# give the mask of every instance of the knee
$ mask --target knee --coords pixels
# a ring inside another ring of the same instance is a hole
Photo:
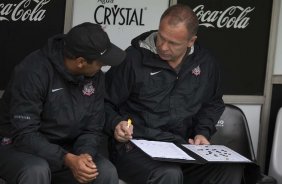
[[[50,178],[51,174],[49,167],[49,165],[46,160],[39,158],[37,159],[33,159],[31,163],[30,161],[29,164],[25,164],[24,167],[22,167],[19,173],[19,178]]]
[[[243,174],[244,167],[243,165],[238,163],[239,164],[222,164],[220,169],[219,171],[221,174],[221,181],[224,181],[224,183],[229,183],[231,184],[236,183],[241,183],[242,178]],[[219,181],[218,183],[220,183]]]
[[[163,175],[165,175],[165,176],[170,178],[173,177],[174,177],[179,180],[180,179],[183,177],[183,174],[181,169],[177,167],[170,167],[172,168],[167,168],[163,170]]]
[[[98,167],[99,173],[104,174],[108,176],[113,176],[117,178],[118,178],[117,170],[116,169],[114,165],[109,161],[108,160],[107,164],[103,164],[102,168],[100,165],[99,169]]]
[[[96,182],[100,183],[106,183],[110,184],[114,183],[118,183],[119,178],[118,177],[117,171],[114,165],[109,161],[105,159],[104,161],[103,159],[103,163],[102,163],[97,166],[99,174],[96,180],[100,180]]]
[[[180,167],[161,167],[154,171],[153,170],[152,176],[151,174],[153,180],[157,179],[155,180],[161,181],[167,183],[182,183],[183,181],[183,173]]]

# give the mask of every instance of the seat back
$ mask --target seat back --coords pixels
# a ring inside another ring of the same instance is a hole
[[[273,177],[277,180],[278,184],[282,184],[282,156],[281,158],[282,152],[282,142],[281,144],[282,136],[282,106],[279,110],[276,121],[274,134],[272,148],[270,162],[269,167],[269,171],[268,175],[269,175]]]
[[[252,143],[251,137],[247,120],[242,110],[236,106],[230,104],[226,104],[226,107],[221,117],[216,126],[218,131],[213,136],[210,143],[215,144],[224,145],[230,148],[251,160],[255,163],[256,161]],[[276,180],[270,176],[267,176],[260,172],[260,167],[256,164],[246,164],[242,181],[242,184],[276,184]]]
[[[236,106],[235,106],[231,104],[226,104],[226,107],[221,117],[216,126],[217,130],[217,131],[213,136],[210,143],[215,144],[224,145],[230,148],[244,156],[253,161],[255,161],[255,156],[254,152],[251,138],[248,124],[247,120],[242,110]]]

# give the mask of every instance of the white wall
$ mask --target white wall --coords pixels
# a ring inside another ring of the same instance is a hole
[[[282,75],[282,11],[281,13],[282,7],[282,3],[280,3],[280,12],[278,26],[277,39],[275,55],[274,73],[274,75]]]
[[[243,111],[245,115],[248,122],[249,127],[251,136],[254,149],[255,153],[255,156],[257,156],[258,140],[259,136],[260,118],[261,109],[261,105],[238,105],[234,104],[238,107]]]

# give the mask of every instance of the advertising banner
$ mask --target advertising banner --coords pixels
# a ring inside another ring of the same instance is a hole
[[[15,65],[21,61],[25,56],[34,50],[42,47],[50,36],[59,33],[63,33],[64,26],[65,6],[65,0],[0,0],[0,61],[1,65],[0,70],[0,90],[4,90],[4,89],[8,82],[12,71]]]
[[[74,0],[73,22],[73,26],[83,22],[91,22],[101,24],[109,35],[111,41],[120,47],[126,49],[130,45],[131,39],[140,34],[146,31],[158,29],[159,20],[161,15],[165,9],[169,6],[169,0]]]
[[[265,1],[261,0],[256,1],[252,0],[183,0],[178,0],[178,3],[188,4],[198,16],[200,24],[198,35],[198,41],[204,46],[210,49],[217,57],[221,67],[223,87],[225,95],[263,95],[265,78],[266,65],[267,61],[269,36],[272,5],[272,0]]]

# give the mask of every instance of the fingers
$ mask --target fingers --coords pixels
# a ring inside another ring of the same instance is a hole
[[[78,173],[74,173],[74,176],[76,179],[77,180],[81,183],[88,183],[94,180],[98,177],[99,173],[97,172],[90,174],[82,172],[76,172]]]
[[[127,121],[123,121],[118,125],[120,125],[119,127],[121,135],[122,133],[123,135],[128,137],[132,137],[133,131],[133,127],[132,125],[128,126],[128,122]]]
[[[88,160],[84,162],[85,166],[93,170],[98,168],[96,166],[95,164],[92,160]]]
[[[127,142],[128,140],[132,139],[133,130],[133,126],[131,124],[129,127],[127,121],[122,121],[116,126],[115,130],[114,135],[117,140],[121,142]]]
[[[201,135],[196,135],[194,139],[195,140],[195,144],[198,145],[206,145],[210,144],[210,143],[205,136]]]
[[[76,176],[75,176],[78,181],[82,181],[83,183],[87,183],[96,179],[99,174],[97,170],[96,171],[95,173],[85,172],[78,172]]]
[[[115,132],[114,136],[117,141],[122,142],[128,142],[126,141],[130,140],[123,135],[118,134],[120,133]]]
[[[71,167],[71,169],[76,180],[80,182],[81,183],[88,183],[94,180],[99,175],[98,170],[95,164],[92,159],[92,157],[88,154],[82,154],[78,156],[76,156],[75,161],[73,165],[73,167]]]
[[[193,139],[189,139],[188,142],[190,144],[194,144],[194,140]]]
[[[206,145],[210,145],[210,142],[207,140],[205,140],[201,142],[201,144]]]
[[[98,173],[94,174],[96,175],[89,176],[85,176],[79,175],[75,176],[76,180],[80,182],[78,183],[88,183],[94,180],[98,177]]]
[[[86,160],[84,163],[87,167],[94,169],[96,169],[97,168],[95,163],[93,161],[92,157],[88,154],[81,154],[81,156],[85,156]]]
[[[201,141],[199,138],[195,138],[194,144],[196,145],[200,145]]]
[[[209,145],[210,143],[205,136],[201,135],[197,135],[193,138],[195,139],[188,139],[188,143],[190,144],[199,145]]]

